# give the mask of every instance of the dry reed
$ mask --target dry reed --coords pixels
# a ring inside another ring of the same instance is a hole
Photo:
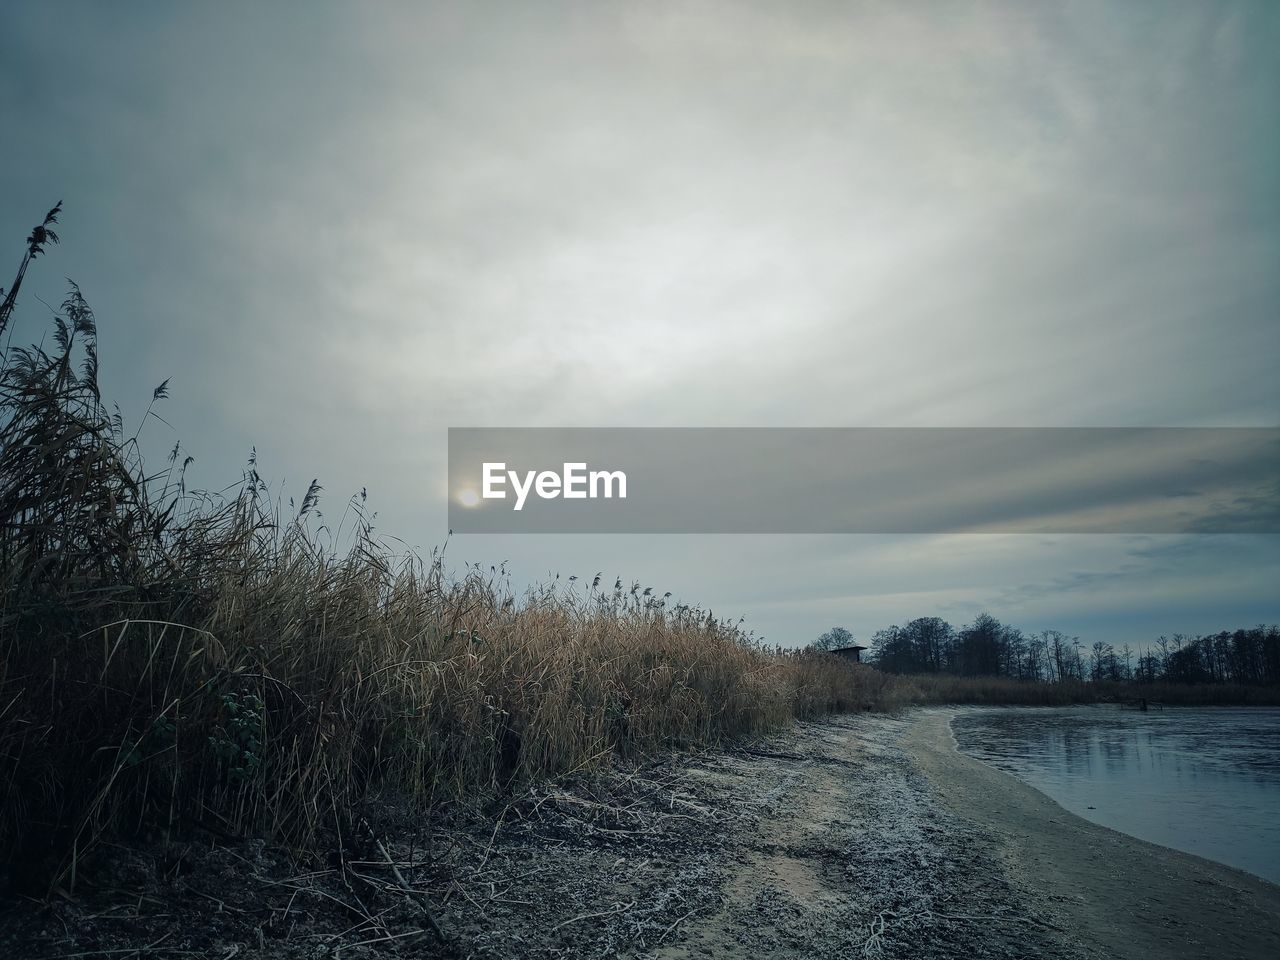
[[[149,475],[118,413],[110,414],[97,389],[96,318],[74,286],[57,320],[52,348],[13,349],[6,354],[0,388],[0,854],[17,886],[34,891],[73,887],[78,868],[102,838],[202,830],[228,836],[261,835],[304,849],[349,830],[362,804],[379,794],[424,811],[442,802],[484,802],[529,781],[592,769],[674,746],[712,744],[829,711],[883,707],[895,696],[893,683],[873,671],[820,654],[767,651],[731,624],[634,588],[566,590],[556,582],[517,597],[500,571],[449,577],[440,558],[397,557],[373,538],[357,497],[350,549],[338,553],[315,536],[311,518],[321,489],[314,483],[293,516],[270,503],[252,460],[239,490],[225,499],[187,492],[183,474],[189,461],[176,446],[165,470]],[[30,239],[19,277],[52,236],[57,207]]]

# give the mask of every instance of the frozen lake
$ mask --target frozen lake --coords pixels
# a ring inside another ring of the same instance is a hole
[[[1101,707],[979,709],[957,713],[951,725],[961,751],[1023,779],[1078,816],[1137,837],[1236,867],[1280,884],[1280,708],[1171,708],[1142,712]]]

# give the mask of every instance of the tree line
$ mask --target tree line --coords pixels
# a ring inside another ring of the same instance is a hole
[[[1079,638],[1052,629],[1029,634],[984,612],[970,624],[958,629],[939,617],[924,617],[877,631],[870,640],[868,662],[887,672],[903,674],[947,674],[961,676],[998,676],[1037,682],[1091,681],[1268,684],[1280,683],[1280,625],[1267,625],[1197,636],[1177,634],[1136,647],[1127,643],[1119,647],[1101,640],[1086,646]],[[820,650],[852,645],[855,638],[846,630],[837,626],[811,644]]]

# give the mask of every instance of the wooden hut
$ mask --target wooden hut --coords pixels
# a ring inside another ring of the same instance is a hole
[[[834,655],[853,662],[861,662],[861,654],[867,647],[859,645],[852,645],[833,649],[829,652]]]

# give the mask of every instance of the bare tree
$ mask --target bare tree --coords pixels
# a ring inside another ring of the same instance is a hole
[[[851,632],[845,628],[837,626],[830,629],[810,644],[810,649],[829,651],[853,645],[855,643],[855,639]]]

